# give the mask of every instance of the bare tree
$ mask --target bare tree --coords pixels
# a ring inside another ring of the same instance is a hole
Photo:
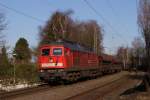
[[[128,57],[128,53],[129,49],[128,51],[129,48],[125,47],[127,48],[120,46],[122,47],[119,47],[117,51],[117,55],[116,55],[118,59],[119,59],[123,62],[122,63],[125,70],[128,66],[127,66],[129,61],[127,60],[129,60]]]
[[[70,10],[69,10],[65,12],[56,11],[54,14],[53,12],[52,16],[48,20],[44,27],[40,27],[40,41],[41,39],[40,43],[41,42],[40,44],[43,44],[48,43],[52,41],[54,41],[60,38],[63,39],[65,39],[69,37],[72,33],[71,30],[72,32],[71,28],[72,30],[72,24],[73,22],[71,18],[70,17],[70,16],[73,12]]]
[[[150,60],[149,62],[150,58],[150,0],[140,0],[139,2],[138,17],[138,24],[141,32],[145,40],[146,48],[147,62],[147,68],[150,72]]]
[[[0,12],[0,57],[2,53],[2,49],[5,45],[5,41],[4,38],[5,34],[4,36],[3,31],[6,27],[5,17],[4,13]]]
[[[76,42],[90,49],[95,51],[95,53],[100,54],[102,51],[102,39],[103,41],[102,27],[98,25],[99,24],[95,21],[94,20],[86,21],[82,22],[84,21],[73,20],[70,15],[72,12],[70,9],[69,11],[63,12],[56,11],[50,18],[47,22],[45,26],[44,27],[40,29],[40,43],[39,45],[47,43],[49,43],[58,39],[68,40],[74,42]]]
[[[132,64],[133,64],[138,68],[142,69],[146,69],[143,63],[143,59],[145,58],[145,46],[144,41],[139,37],[137,37],[133,40],[132,45],[131,51],[132,49],[131,54],[132,52],[131,56],[132,54],[131,58],[132,57],[131,59],[134,59],[132,60]]]
[[[84,44],[85,44],[90,48],[92,48],[94,52],[98,54],[102,53],[103,49],[102,51],[102,44],[103,36],[102,31],[103,33],[102,27],[98,25],[96,21],[92,20],[89,21],[83,24],[84,28],[83,34],[83,38],[82,39]]]
[[[6,24],[5,17],[4,13],[0,12],[0,48],[4,46],[5,42],[4,39],[3,41],[5,34],[4,36],[3,31],[6,27]]]

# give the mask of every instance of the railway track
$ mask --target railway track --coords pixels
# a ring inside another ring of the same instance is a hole
[[[81,93],[70,97],[64,100],[72,100],[76,98],[77,97],[79,97],[91,92],[92,91],[96,90],[97,89],[102,88],[106,86],[110,85],[124,78],[125,77],[127,76],[122,76],[124,77],[120,77],[120,78],[105,84],[101,86],[96,87]]]
[[[0,92],[0,100],[7,100],[18,97],[32,94],[44,91],[50,90],[51,88],[51,90],[54,89],[61,87],[62,87],[62,85],[56,86],[51,86],[47,84],[41,84],[35,87],[32,87],[28,88],[20,89],[8,92]],[[109,83],[108,83],[102,86],[110,85],[108,84],[110,84],[114,82],[115,81]],[[71,100],[69,98],[66,100]],[[119,80],[118,78],[119,81],[122,77],[123,78],[122,76]],[[95,87],[94,89],[91,90],[93,90],[96,89]],[[84,92],[87,93],[88,91]],[[96,87],[99,88],[101,87]],[[116,79],[115,82],[116,81],[117,81]],[[90,89],[89,92],[90,91],[91,91]]]
[[[26,88],[20,89],[15,90],[7,92],[1,92],[0,95],[0,100],[7,100],[7,99],[19,96],[30,94],[35,92],[39,92],[43,90],[44,90],[44,91],[49,89],[54,87],[52,86],[48,86],[50,85],[43,83],[45,84],[41,84],[37,86],[33,87]]]
[[[106,97],[108,93],[109,94],[113,93],[114,90],[118,91],[117,90],[118,88],[122,88],[121,84],[126,84],[126,82],[128,83],[129,81],[126,80],[131,80],[133,81],[135,77],[130,78],[132,77],[127,74],[126,75],[120,76],[118,78],[114,76],[114,79],[113,77],[109,79],[110,78],[106,79],[111,81],[109,81],[103,82],[98,85],[97,83],[93,83],[97,86],[93,86],[93,87],[94,88],[89,88],[87,87],[87,90],[85,86],[91,86],[92,86],[93,82],[92,84],[91,81],[87,81],[89,82],[88,84],[90,85],[86,85],[86,84],[85,80],[83,83],[78,82],[77,84],[73,84],[65,86],[64,85],[52,86],[47,85],[47,84],[36,87],[20,90],[8,92],[2,93],[0,93],[0,100],[7,100],[11,99],[16,100],[33,100],[33,97],[35,97],[35,99],[40,100],[43,98],[46,98],[43,100],[50,100],[47,98],[52,98],[52,100],[85,100],[83,99],[90,100],[97,100],[97,98]],[[77,93],[75,92],[79,90],[74,88],[80,88],[80,84],[81,86],[82,84],[81,89],[83,89],[82,92],[77,92]],[[130,81],[129,85],[132,82]],[[96,82],[95,80],[94,82]],[[79,98],[81,99],[78,99]]]
[[[104,100],[105,97],[109,95],[107,94],[111,94],[116,90],[123,87],[122,84],[125,83],[126,85],[126,82],[133,82],[130,80],[127,81],[127,79],[130,77],[128,76],[122,76],[124,77],[120,77],[120,78],[105,84],[94,88],[83,92],[79,94],[72,96],[64,100]],[[108,99],[105,100],[107,100],[111,100],[109,99],[113,100],[110,98]]]

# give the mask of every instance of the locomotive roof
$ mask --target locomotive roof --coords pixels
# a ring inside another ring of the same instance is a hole
[[[71,49],[72,50],[86,52],[93,52],[93,50],[79,44],[80,43],[69,41],[63,41],[59,40],[55,42],[51,42],[50,45],[64,45],[62,46],[67,47]]]

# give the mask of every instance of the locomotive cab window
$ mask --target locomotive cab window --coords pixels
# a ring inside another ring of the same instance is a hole
[[[62,55],[62,48],[54,48],[53,51],[53,55]]]
[[[42,49],[42,56],[49,56],[50,52],[50,49]]]

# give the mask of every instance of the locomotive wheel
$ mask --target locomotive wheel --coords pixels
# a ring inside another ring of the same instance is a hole
[[[66,85],[69,84],[73,83],[73,81],[74,83],[76,79],[75,78],[75,74],[72,72],[68,73],[67,73],[65,77],[67,77],[61,81],[63,82],[62,83]]]

